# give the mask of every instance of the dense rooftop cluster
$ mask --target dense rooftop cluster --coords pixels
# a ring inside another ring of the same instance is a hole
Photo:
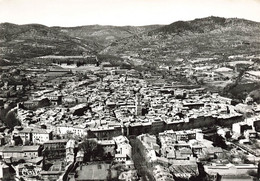
[[[104,180],[114,179],[125,180],[129,179],[136,180],[140,179],[157,180],[181,180],[204,179],[208,180],[212,177],[217,177],[216,172],[220,175],[230,177],[234,174],[234,170],[243,177],[248,177],[248,172],[257,170],[256,161],[259,157],[258,145],[259,115],[259,105],[248,100],[243,103],[237,104],[231,99],[197,86],[164,81],[162,77],[148,73],[114,67],[101,66],[92,71],[81,69],[55,69],[56,65],[51,68],[41,69],[22,69],[16,72],[9,72],[4,69],[5,74],[20,74],[32,80],[23,84],[10,85],[5,79],[1,88],[5,92],[14,92],[18,97],[2,94],[1,105],[6,112],[2,120],[0,143],[1,166],[2,171],[11,166],[15,170],[10,170],[2,178],[12,179],[15,174],[17,178],[41,180],[55,180],[59,179],[76,180]],[[9,121],[5,118],[11,114],[13,115]],[[225,172],[220,169],[225,168]]]

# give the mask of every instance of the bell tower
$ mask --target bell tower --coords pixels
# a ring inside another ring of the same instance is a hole
[[[139,116],[142,115],[142,109],[141,98],[141,94],[139,93],[136,94],[136,100],[135,107],[136,111],[135,109],[135,115]]]

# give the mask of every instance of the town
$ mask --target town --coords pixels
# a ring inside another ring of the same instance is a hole
[[[95,57],[90,56],[87,64],[83,66],[63,65],[54,61],[48,66],[35,63],[33,67],[23,66],[15,68],[11,66],[1,67],[1,84],[0,104],[1,108],[0,147],[0,180],[29,180],[33,181],[44,180],[48,181],[64,180],[68,181],[103,180],[117,180],[124,181],[145,180],[166,181],[191,180],[238,180],[242,178],[246,180],[259,179],[260,143],[258,139],[260,128],[260,106],[249,97],[240,103],[196,84],[191,84],[169,81],[162,76],[154,73],[116,66],[108,62],[97,63]],[[204,80],[224,79],[233,69],[222,67],[216,67],[216,71],[208,74]],[[188,78],[196,74],[202,75],[209,68],[199,69],[195,67],[188,72],[184,69],[176,70]],[[252,71],[248,71],[246,76],[252,76]],[[52,57],[58,59],[61,57]]]

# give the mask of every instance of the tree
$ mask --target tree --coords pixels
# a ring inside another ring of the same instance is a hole
[[[47,106],[50,106],[51,104],[50,100],[47,98],[40,100],[37,107],[39,108]]]
[[[249,176],[257,177],[258,175],[256,171],[254,170],[248,170],[247,173]]]
[[[104,157],[105,160],[113,160],[114,157],[112,156],[110,152],[108,152]]]
[[[19,120],[17,119],[14,111],[10,111],[6,114],[5,119],[5,123],[9,128],[13,128],[13,127],[21,124]]]
[[[83,140],[79,145],[79,149],[83,150],[85,152],[91,152],[95,150],[97,146],[97,141],[93,139],[87,139]]]
[[[213,146],[217,146],[223,148],[223,149],[227,148],[226,142],[225,141],[223,137],[217,134],[216,134],[213,139]]]
[[[91,161],[92,159],[97,157],[98,155],[99,157],[100,151],[100,147],[98,145],[97,141],[93,139],[85,139],[79,144],[78,149],[83,151],[84,153],[84,161]]]

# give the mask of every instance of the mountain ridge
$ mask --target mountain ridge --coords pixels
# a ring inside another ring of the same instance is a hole
[[[188,30],[193,31],[198,33],[202,33],[206,30],[211,31],[221,26],[229,26],[231,23],[233,27],[236,23],[245,23],[248,25],[260,24],[259,22],[256,22],[244,19],[232,18],[227,18],[212,16],[204,18],[197,18],[193,20],[187,21],[177,21],[165,26],[155,30],[155,32],[162,31],[166,32],[167,33],[177,33],[176,31],[180,30],[178,31]]]
[[[70,37],[65,34],[58,31],[52,29],[46,26],[38,24],[33,24],[19,25],[7,23],[2,23],[4,24],[0,24],[0,54],[1,54],[0,58],[4,59],[13,60],[18,60],[37,57],[37,56],[54,55],[80,55],[84,52],[88,52],[90,53],[94,52],[97,46],[94,43],[86,41],[75,39],[77,38]]]
[[[120,39],[129,37],[138,34],[152,30],[162,26],[164,25],[157,25],[137,26],[121,26],[101,25],[86,25],[88,26],[67,27],[52,27],[55,29],[65,33],[70,36],[73,37],[78,37],[84,39],[90,39],[97,42],[98,43],[102,46],[105,47],[112,43],[112,42],[120,40]]]
[[[225,46],[235,53],[244,47],[239,45],[246,43],[246,48],[250,52],[257,52],[256,50],[259,46],[259,35],[260,23],[248,20],[235,18],[226,18],[211,16],[204,18],[196,19],[188,21],[179,21],[166,25],[130,26],[114,26],[92,25],[72,27],[59,27],[55,26],[51,27],[39,24],[31,24],[19,25],[8,23],[4,23],[0,24],[0,58],[9,60],[13,60],[49,55],[81,55],[87,52],[96,54],[99,52],[102,54],[108,54],[121,57],[130,54],[130,56],[135,54],[140,56],[133,56],[145,60],[150,59],[152,62],[161,61],[161,54],[168,59],[176,59],[181,58],[188,59],[199,54],[208,54],[204,56],[214,56],[213,49],[217,55],[222,53],[215,49],[221,46],[225,54]],[[153,56],[146,52],[149,50]],[[237,45],[238,50],[234,49]],[[252,49],[248,48],[253,45]],[[232,49],[229,47],[235,47]]]
[[[131,56],[143,59],[149,59],[153,62],[168,59],[167,62],[172,61],[169,59],[186,59],[210,56],[214,57],[217,54],[235,54],[241,52],[242,53],[248,51],[248,53],[259,53],[260,38],[260,23],[236,18],[223,18],[210,16],[212,17],[209,17],[187,21],[178,21],[143,34],[137,37],[132,37],[124,39],[105,48],[101,53],[104,54],[108,53],[112,55],[123,56]]]

